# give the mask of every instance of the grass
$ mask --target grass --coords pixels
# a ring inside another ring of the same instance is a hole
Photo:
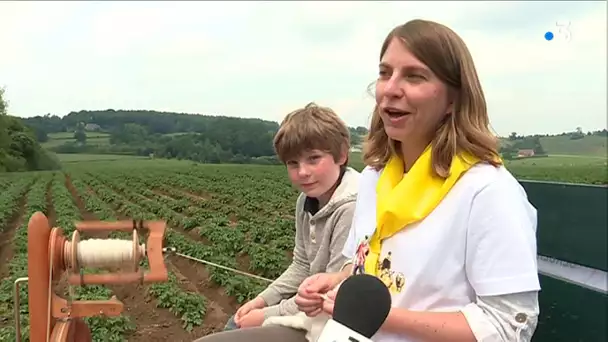
[[[551,156],[540,158],[530,158],[518,160],[505,161],[505,165],[516,178],[523,180],[531,180],[604,185],[608,184],[608,169],[607,160],[601,157],[587,156]],[[138,165],[152,165],[161,164],[169,167],[173,166],[177,167],[189,163],[193,165],[201,165],[192,161],[172,159],[152,159],[143,156],[96,154],[57,154],[60,161],[66,165],[97,163],[102,162],[105,166],[109,162],[125,162],[132,161],[134,167]],[[350,165],[357,170],[363,170],[362,156],[360,152],[352,152],[350,156]]]
[[[516,166],[540,166],[561,167],[580,166],[599,167],[606,166],[607,159],[602,157],[596,156],[568,155],[550,155],[547,157],[531,158],[527,158],[509,161],[508,160],[507,165]]]
[[[57,133],[50,133],[48,134],[49,140],[73,140],[74,138],[74,133],[72,132],[61,132]],[[109,138],[110,134],[101,132],[86,132],[87,138]]]
[[[606,158],[608,151],[607,145],[608,137],[604,137],[594,135],[590,136],[585,136],[584,138],[576,140],[572,140],[568,137],[564,136],[560,136],[542,137],[540,140],[543,147],[549,154],[558,155],[577,155],[602,157]]]
[[[587,135],[580,139],[573,140],[568,136],[556,136],[540,137],[540,142],[544,150],[551,155],[563,155],[567,156],[576,155],[592,157],[592,156],[608,158],[608,137],[595,135]],[[501,138],[501,144],[512,144],[513,142],[505,138]]]
[[[520,179],[550,181],[570,183],[593,184],[608,184],[608,170],[607,159],[603,157],[587,156],[577,156],[551,155],[547,157],[537,158],[528,158],[510,161],[506,161],[505,165],[516,177]]]
[[[567,136],[559,136],[541,137],[540,140],[545,151],[552,155],[563,155],[568,156],[573,155],[603,157],[608,157],[608,137],[604,137],[595,135],[591,135],[577,140],[572,140]],[[73,132],[62,132],[58,133],[50,133],[48,141],[42,144],[43,147],[48,148],[55,147],[67,142],[74,142]],[[86,132],[87,136],[87,144],[92,145],[109,145],[110,134],[101,132]],[[164,134],[167,136],[177,136],[189,133],[187,132],[179,132],[175,133]],[[512,143],[506,139],[502,139],[506,143]]]
[[[52,133],[48,134],[48,141],[41,144],[42,147],[47,148],[57,147],[58,146],[68,142],[75,142],[74,136],[74,132],[61,132],[59,133]],[[96,132],[86,132],[88,145],[110,145],[110,136],[108,133]]]
[[[519,179],[527,179],[576,183],[599,184],[608,184],[608,171],[607,162],[608,158],[607,137],[592,135],[576,140],[572,140],[567,136],[540,137],[542,146],[550,155],[544,158],[532,158],[520,160],[506,161],[507,168]],[[66,154],[57,154],[61,162],[71,164],[81,162],[100,162],[149,159],[147,157],[142,157],[126,155]],[[43,147],[53,147],[71,141],[75,141],[71,132],[49,133],[49,141],[42,143]],[[109,145],[109,134],[97,132],[87,132],[87,144],[94,145]],[[352,166],[360,171],[363,167],[361,152],[352,152],[350,158]],[[154,163],[174,163],[178,161],[155,159]],[[179,135],[185,133],[173,133],[169,135]]]
[[[518,179],[560,182],[571,183],[594,184],[608,184],[608,163],[606,158],[595,156],[583,156],[551,155],[547,157],[529,158],[509,161],[505,161],[505,166]],[[361,152],[351,152],[350,159],[350,164],[360,171],[363,167]]]
[[[126,155],[98,154],[56,154],[61,163],[67,163],[86,162],[105,161],[114,161],[135,160],[148,159],[150,158],[142,156]]]

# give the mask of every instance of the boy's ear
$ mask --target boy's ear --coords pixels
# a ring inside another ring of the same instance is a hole
[[[343,148],[341,153],[340,158],[338,162],[339,165],[346,165],[348,161],[349,153],[349,149],[347,148]]]

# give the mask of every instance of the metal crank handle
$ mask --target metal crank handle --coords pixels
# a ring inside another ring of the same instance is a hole
[[[20,283],[24,282],[28,282],[29,278],[27,277],[22,277],[15,280],[14,285],[14,310],[15,332],[16,342],[21,342],[21,332],[20,311]]]

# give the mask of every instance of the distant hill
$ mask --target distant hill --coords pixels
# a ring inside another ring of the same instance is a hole
[[[186,159],[210,163],[277,163],[272,144],[273,137],[279,127],[279,123],[268,120],[142,110],[119,110],[110,109],[99,111],[84,111],[72,112],[62,117],[55,115],[48,115],[22,119],[23,123],[30,127],[43,147],[58,153],[121,154]],[[520,149],[532,149],[539,154],[592,156],[607,156],[607,144],[608,134],[606,130],[584,133],[578,127],[575,131],[554,135],[519,136],[514,132],[509,137],[501,138],[501,152],[516,155]],[[358,151],[367,131],[365,127],[350,127],[353,151]]]
[[[586,133],[576,132],[563,133],[559,135],[547,136],[528,136],[524,137],[520,136],[507,138],[501,138],[501,146],[520,146],[520,148],[533,148],[527,144],[531,142],[533,137],[538,137],[541,146],[545,153],[551,155],[566,155],[587,156],[608,157],[608,133],[605,129],[600,131],[590,132]]]
[[[147,155],[170,158],[189,159],[202,162],[216,163],[220,162],[241,163],[276,163],[272,140],[280,124],[267,120],[140,110],[132,111],[108,109],[104,111],[86,111],[72,112],[65,116],[48,115],[22,119],[24,124],[32,128],[38,139],[46,149],[59,153],[101,153]],[[367,129],[363,127],[350,128],[353,145],[360,145],[361,135],[366,133]]]
[[[541,137],[541,142],[546,151],[550,154],[567,155],[605,156],[608,156],[608,148],[607,144],[608,140],[608,136],[592,135],[587,135],[581,139],[573,140],[566,136],[561,136]]]
[[[278,128],[278,123],[259,119],[249,119],[228,117],[149,111],[109,110],[102,111],[86,111],[72,112],[63,117],[49,115],[23,119],[23,122],[34,130],[39,141],[52,151],[59,153],[110,153],[148,155],[171,158],[190,159],[202,162],[250,162],[253,158],[272,157],[274,153],[271,142],[274,134]],[[185,133],[177,136],[173,133]]]

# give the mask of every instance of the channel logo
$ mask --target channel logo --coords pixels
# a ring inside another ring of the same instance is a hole
[[[546,32],[545,31],[544,38],[547,41],[560,41],[569,42],[572,37],[570,25],[571,25],[570,21],[557,21],[553,29]]]

